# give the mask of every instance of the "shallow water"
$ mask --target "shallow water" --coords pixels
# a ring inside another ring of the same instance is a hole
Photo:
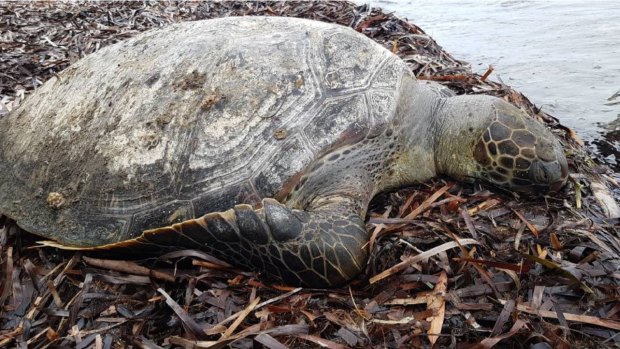
[[[562,123],[576,130],[583,139],[611,165],[619,169],[620,155],[620,96],[612,98],[620,89],[620,1],[593,1],[563,0],[557,1],[489,0],[378,0],[371,4],[405,17],[423,29],[456,58],[470,62],[474,71],[482,73],[492,64],[495,69],[490,78],[498,79],[522,92],[534,103],[550,114],[560,119]]]

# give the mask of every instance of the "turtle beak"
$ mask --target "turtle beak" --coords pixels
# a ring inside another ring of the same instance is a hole
[[[559,191],[566,182],[568,171],[568,167],[565,159],[560,159],[553,161],[544,161],[539,159],[533,162],[530,168],[530,179],[535,185],[548,187],[550,191],[555,192]]]
[[[563,187],[566,182],[567,181],[557,181],[553,183],[552,183],[550,187],[550,191],[553,192],[557,192]]]

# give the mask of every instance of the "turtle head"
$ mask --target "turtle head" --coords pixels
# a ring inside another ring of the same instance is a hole
[[[438,172],[460,179],[479,179],[520,192],[539,193],[559,190],[566,181],[568,173],[567,161],[561,146],[555,136],[541,124],[531,118],[524,112],[504,100],[488,96],[460,96],[447,98],[439,116],[444,119],[439,128],[439,135],[436,139],[435,153]]]

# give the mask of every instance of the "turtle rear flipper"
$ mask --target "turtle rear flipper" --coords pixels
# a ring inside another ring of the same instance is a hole
[[[262,200],[263,207],[255,210],[249,205],[238,205],[228,211],[209,213],[199,218],[186,221],[166,227],[146,231],[139,237],[135,239],[98,247],[93,249],[125,248],[134,249],[138,246],[176,249],[180,246],[203,249],[232,264],[267,273],[288,283],[320,288],[342,285],[362,271],[366,264],[367,256],[366,244],[368,239],[362,218],[351,209],[355,204],[344,199],[329,203],[310,211],[292,210],[273,199],[266,198]]]

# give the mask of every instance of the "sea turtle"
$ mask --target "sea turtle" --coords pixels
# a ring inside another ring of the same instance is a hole
[[[295,18],[237,17],[182,23],[146,32],[87,56],[44,84],[10,114],[0,120],[0,211],[26,230],[51,239],[69,248],[125,248],[136,252],[147,246],[159,249],[202,248],[231,263],[270,274],[292,284],[325,287],[343,284],[360,272],[366,264],[368,235],[364,222],[368,202],[377,192],[427,180],[441,173],[459,180],[480,179],[518,191],[545,191],[558,189],[567,179],[567,164],[559,143],[549,131],[511,104],[490,96],[457,96],[436,84],[417,80],[402,60],[364,35],[342,26]]]

